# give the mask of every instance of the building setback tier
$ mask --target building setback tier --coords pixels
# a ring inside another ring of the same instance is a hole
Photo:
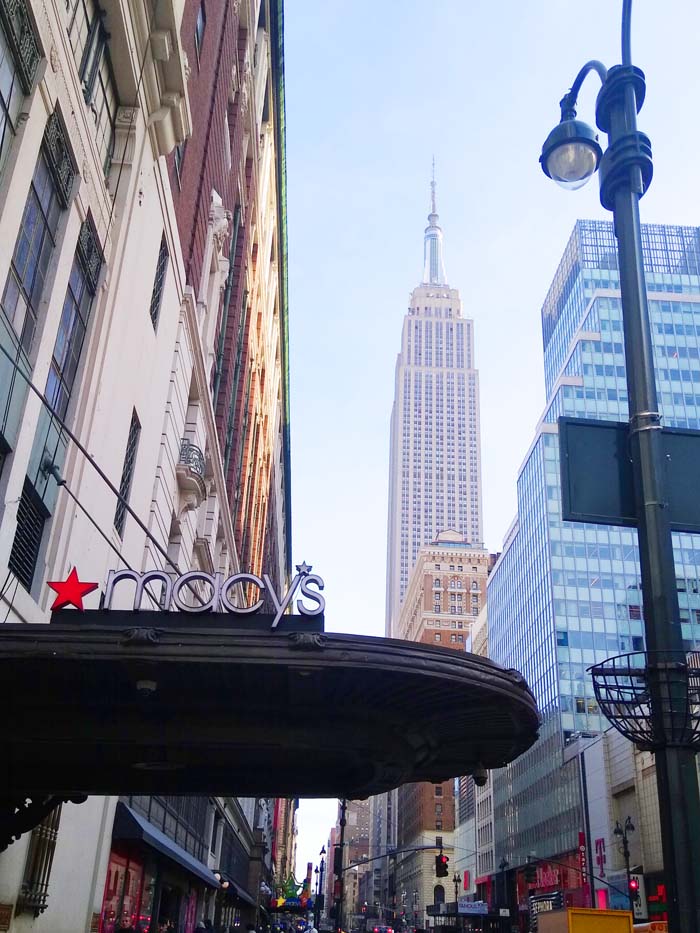
[[[128,628],[89,623],[83,613],[75,623],[61,621],[47,626],[5,625],[0,633],[0,700],[5,711],[0,728],[0,795],[4,798],[113,793],[221,793],[360,798],[388,790],[408,781],[441,781],[459,774],[506,765],[534,743],[539,723],[536,704],[523,677],[484,658],[437,647],[395,640],[328,633],[264,633],[207,627],[207,620],[170,627],[170,613],[134,613]]]

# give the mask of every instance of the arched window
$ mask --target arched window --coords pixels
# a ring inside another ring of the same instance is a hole
[[[441,885],[435,885],[434,890],[434,904],[438,904],[445,903],[445,888]]]

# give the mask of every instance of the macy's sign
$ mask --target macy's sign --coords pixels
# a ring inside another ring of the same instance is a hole
[[[164,611],[174,608],[187,613],[228,612],[240,615],[258,613],[263,606],[267,594],[276,612],[271,628],[275,629],[298,593],[296,608],[301,615],[318,616],[325,610],[325,601],[320,591],[324,590],[324,583],[321,577],[310,572],[312,568],[305,564],[297,565],[297,572],[286,593],[277,592],[268,574],[264,574],[260,577],[251,573],[238,573],[225,578],[222,573],[211,574],[203,571],[191,571],[174,578],[162,570],[154,570],[143,573],[127,570],[110,571],[107,578],[103,606],[107,610],[111,608],[116,586],[124,581],[132,581],[136,585],[133,603],[134,611],[140,611],[146,585],[154,583],[161,583],[160,605]],[[257,591],[258,599],[245,605],[242,595],[244,587],[249,593]],[[197,587],[198,600],[196,604],[191,603],[195,583]],[[184,591],[190,593],[190,601],[186,601]],[[238,587],[234,603],[234,590]]]

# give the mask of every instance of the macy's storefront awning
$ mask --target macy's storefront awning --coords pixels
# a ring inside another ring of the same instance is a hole
[[[535,701],[522,677],[483,658],[445,648],[396,640],[323,632],[322,619],[284,615],[284,625],[272,631],[260,615],[254,627],[240,627],[226,614],[191,615],[181,612],[55,611],[50,625],[6,624],[0,628],[0,744],[0,795],[7,801],[75,798],[85,794],[165,793],[364,798],[412,781],[437,781],[509,763],[535,742],[539,721]],[[0,835],[11,821],[8,810],[0,820]]]

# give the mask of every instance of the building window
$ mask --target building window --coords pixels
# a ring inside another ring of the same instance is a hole
[[[443,795],[443,789],[441,785],[438,785],[434,787],[434,793],[436,797],[442,797]]]
[[[119,104],[108,46],[108,34],[104,25],[104,13],[94,0],[68,0],[69,7],[68,34],[83,91],[84,98],[89,107],[95,123],[97,146],[105,174],[109,169],[113,156],[115,120]]]
[[[16,132],[17,120],[24,98],[19,75],[4,31],[0,26],[0,174],[6,159],[13,137]]]
[[[183,164],[186,146],[186,141],[183,141],[176,146],[174,152],[174,161],[178,183],[181,187],[182,166]]]
[[[16,913],[32,912],[36,919],[47,907],[49,882],[61,813],[60,803],[32,831],[29,843],[23,877],[16,907]]]
[[[74,260],[70,275],[47,381],[46,394],[53,408],[61,419],[65,417],[79,362],[95,290],[86,265],[86,260],[79,245]],[[90,225],[85,221],[83,228]],[[87,235],[93,237],[92,230]],[[83,238],[81,229],[81,242]]]
[[[206,23],[206,14],[204,5],[201,1],[198,11],[195,26],[194,38],[195,42],[195,48],[198,62],[199,64]]]
[[[150,306],[150,316],[154,330],[157,328],[158,321],[162,300],[163,291],[168,264],[169,256],[167,245],[164,232],[163,234],[160,245]]]
[[[26,590],[30,591],[39,555],[45,523],[48,515],[41,499],[29,479],[25,478],[24,486],[18,507],[16,530],[8,566]]]
[[[435,642],[440,642],[441,640],[441,633],[436,633],[435,632],[434,637]]]
[[[222,821],[222,814],[217,810],[215,810],[214,814],[210,844],[210,850],[213,855],[216,855],[219,849],[219,840]]]
[[[128,501],[134,470],[141,426],[135,411],[133,411],[128,435],[125,455],[119,491],[123,499]],[[126,513],[126,505],[120,500],[117,504],[115,515],[114,524],[119,536],[123,537]]]
[[[442,814],[442,804],[438,803],[439,804],[435,804],[435,812],[436,816],[441,816]]]
[[[42,148],[31,182],[1,302],[2,308],[12,324],[19,338],[20,344],[26,355],[30,353],[37,324],[38,311],[50,257],[55,244],[55,235],[61,208],[58,199],[58,193],[44,153]]]

